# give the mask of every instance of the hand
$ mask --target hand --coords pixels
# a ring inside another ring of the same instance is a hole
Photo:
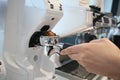
[[[61,55],[67,55],[72,59],[78,61],[78,63],[82,65],[82,66],[86,68],[87,71],[93,73],[102,75],[107,76],[116,80],[120,80],[120,51],[118,47],[115,47],[117,46],[112,43],[112,42],[105,38],[97,40],[94,40],[88,43],[85,43],[73,46],[63,50],[62,52],[61,50]]]

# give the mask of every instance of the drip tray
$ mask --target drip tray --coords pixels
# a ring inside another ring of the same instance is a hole
[[[80,80],[80,78],[83,79],[92,80],[96,75],[97,74],[93,74],[86,71],[85,68],[84,68],[80,65],[76,62],[78,61],[72,61],[67,64],[63,65],[63,66],[56,69],[57,70],[64,72],[71,75],[79,78],[79,79]],[[56,72],[56,74],[57,74],[57,73]],[[63,74],[63,76],[64,76],[64,75]]]

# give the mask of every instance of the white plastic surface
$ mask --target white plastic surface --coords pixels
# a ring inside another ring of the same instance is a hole
[[[3,51],[3,45],[4,35],[4,31],[0,30],[0,57],[2,55]]]
[[[84,31],[85,29],[90,27],[92,27],[88,25],[92,25],[92,19],[91,15],[87,16],[88,13],[87,12],[85,7],[78,6],[80,7],[74,6],[75,7],[67,6],[63,6],[64,12],[64,16],[63,17],[53,29],[52,31],[56,33],[58,35],[62,37],[70,35]]]
[[[0,58],[0,80],[5,80],[6,72],[3,60]]]
[[[5,13],[7,4],[7,0],[0,0],[0,30],[3,30],[5,25]]]
[[[45,80],[52,80],[53,76],[55,73],[55,69],[54,64],[49,58],[49,57],[44,55],[45,52],[42,46],[38,47],[29,47],[29,43],[32,36],[35,32],[40,31],[43,26],[48,25],[50,26],[49,30],[51,30],[57,23],[61,18],[63,14],[60,8],[60,3],[59,5],[58,0],[49,0],[50,2],[49,4],[48,0],[39,0],[41,1],[39,5],[43,8],[41,8],[37,5],[33,5],[36,4],[36,1],[39,2],[38,0],[29,0],[32,4],[31,5],[27,5],[30,4],[27,2],[28,0],[9,0],[8,3],[7,8],[5,29],[4,50],[4,61],[6,66],[7,74],[5,78],[5,80]],[[56,8],[50,8],[50,4],[54,4],[54,7]],[[35,46],[37,46],[36,44]]]
[[[2,55],[3,47],[3,42],[4,34],[5,20],[5,13],[7,4],[7,0],[0,0],[0,57]]]

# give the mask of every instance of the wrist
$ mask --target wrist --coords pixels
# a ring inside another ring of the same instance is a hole
[[[111,77],[113,80],[120,80],[120,70],[118,69],[118,67],[115,68],[115,69],[114,68]],[[117,65],[116,65],[117,66]]]
[[[115,60],[115,62],[113,59],[115,67],[113,68],[112,79],[115,80],[120,80],[120,55],[119,55],[118,55]],[[120,49],[118,53],[119,54],[120,54]]]
[[[114,80],[120,80],[120,78],[116,77],[114,78],[112,79]]]
[[[114,70],[112,74],[110,77],[114,80],[120,80],[120,71],[119,70],[117,71],[114,72]]]

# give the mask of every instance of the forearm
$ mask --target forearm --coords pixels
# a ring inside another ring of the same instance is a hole
[[[111,72],[113,72],[111,78],[112,76],[113,80],[120,80],[120,58],[119,54],[116,58],[116,60],[115,62],[114,60],[115,64],[113,64],[113,70],[115,70]],[[119,53],[120,55],[120,50]]]

